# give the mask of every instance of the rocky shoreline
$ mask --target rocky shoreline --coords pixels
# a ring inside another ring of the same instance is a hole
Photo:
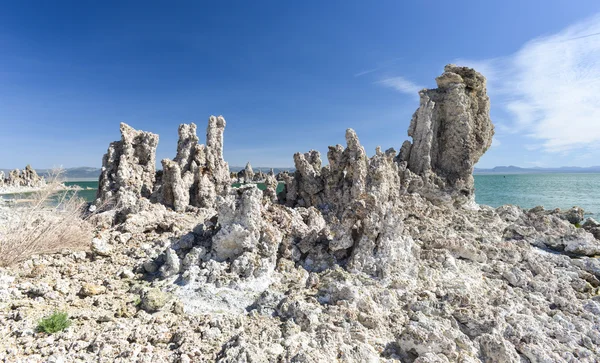
[[[254,184],[232,189],[232,178],[222,152],[226,119],[210,116],[205,144],[199,144],[195,124],[180,125],[176,158],[162,160],[163,171],[154,170],[158,135],[121,125],[121,140],[112,143],[104,157],[95,213],[88,217],[97,229],[90,250],[34,257],[13,267],[0,269],[0,334],[0,357],[16,361],[263,362],[374,362],[378,361],[427,362],[598,362],[600,355],[600,223],[584,218],[581,208],[548,211],[540,207],[526,210],[510,205],[494,208],[474,203],[473,167],[491,144],[493,131],[484,76],[471,69],[449,65],[436,81],[438,88],[420,91],[420,103],[408,130],[412,141],[405,141],[399,151],[378,149],[370,159],[353,129],[346,130],[346,146],[330,146],[325,167],[317,150],[293,155],[296,171],[279,175],[286,185],[284,192],[276,193],[278,181],[273,173],[263,176],[267,189],[261,192]],[[34,331],[37,320],[55,310],[66,311],[74,322],[67,330],[51,335]],[[246,181],[256,178],[249,166],[234,177]]]

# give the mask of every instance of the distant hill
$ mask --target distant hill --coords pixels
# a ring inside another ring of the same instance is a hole
[[[71,168],[65,169],[64,177],[65,177],[71,180],[74,180],[79,178],[84,179],[98,179],[101,172],[101,168],[83,167],[78,167],[76,168]]]
[[[574,167],[566,166],[555,168],[542,168],[538,167],[528,168],[523,168],[515,166],[498,166],[490,169],[480,168],[474,168],[474,174],[521,174],[544,173],[600,173],[600,166],[582,167]]]

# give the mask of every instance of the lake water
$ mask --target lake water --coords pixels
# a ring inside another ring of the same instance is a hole
[[[530,208],[541,205],[548,209],[559,208],[563,209],[578,206],[582,207],[588,215],[596,219],[600,216],[600,174],[595,173],[559,174],[551,174],[475,175],[476,201],[480,204],[484,204],[496,207],[506,204],[513,204],[526,208]]]
[[[526,208],[530,208],[541,205],[547,209],[560,208],[565,209],[576,205],[584,208],[586,214],[600,221],[600,174],[592,173],[578,174],[543,174],[475,175],[476,201],[480,204],[484,204],[496,207],[506,204],[513,204]],[[81,182],[66,182],[67,186],[75,184],[83,188],[78,194],[88,201],[94,201],[98,185],[98,181],[83,181]],[[283,190],[283,184],[278,185],[278,191]],[[264,189],[264,185],[259,185],[259,188]]]
[[[80,186],[84,190],[77,191],[78,195],[86,200],[86,201],[91,202],[95,200],[98,187],[98,181],[74,181],[72,182],[65,182],[64,184],[68,186],[75,185]]]

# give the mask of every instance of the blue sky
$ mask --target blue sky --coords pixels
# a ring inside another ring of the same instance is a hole
[[[515,165],[524,166],[600,165],[600,90],[600,2],[594,1],[470,1],[316,1],[126,2],[6,1],[0,3],[0,168],[21,168],[29,162],[36,168],[98,166],[109,142],[119,139],[119,121],[160,135],[157,159],[175,156],[178,123],[196,122],[202,142],[209,115],[223,115],[228,123],[225,135],[225,156],[231,165],[293,166],[293,152],[317,149],[325,156],[328,145],[343,144],[345,128],[354,127],[370,155],[377,146],[399,148],[406,138],[409,121],[418,104],[418,88],[435,86],[434,79],[447,63],[469,64],[488,76],[493,118],[497,132],[494,144],[477,166]]]

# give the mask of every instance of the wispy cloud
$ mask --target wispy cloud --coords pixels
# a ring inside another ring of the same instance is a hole
[[[497,139],[499,138],[493,137],[492,139],[492,143],[491,147],[499,147],[502,143]]]
[[[372,68],[374,69],[370,69],[359,72],[354,75],[354,77],[359,77],[367,74],[372,73],[380,69],[378,68]]]
[[[512,116],[513,121],[509,128],[536,140],[543,151],[565,153],[590,149],[600,142],[600,13],[590,18],[575,24],[553,35],[537,38],[528,42],[516,53],[509,57],[479,61],[462,61],[480,71],[488,77],[488,85],[495,107],[499,106]]]
[[[402,57],[398,57],[396,58],[390,59],[386,61],[378,62],[374,68],[367,69],[354,74],[354,77],[359,77],[368,74],[386,69],[391,67],[395,65],[404,58]]]
[[[423,88],[408,80],[400,76],[383,79],[375,83],[397,90],[397,91],[415,96],[417,96],[419,91]]]

